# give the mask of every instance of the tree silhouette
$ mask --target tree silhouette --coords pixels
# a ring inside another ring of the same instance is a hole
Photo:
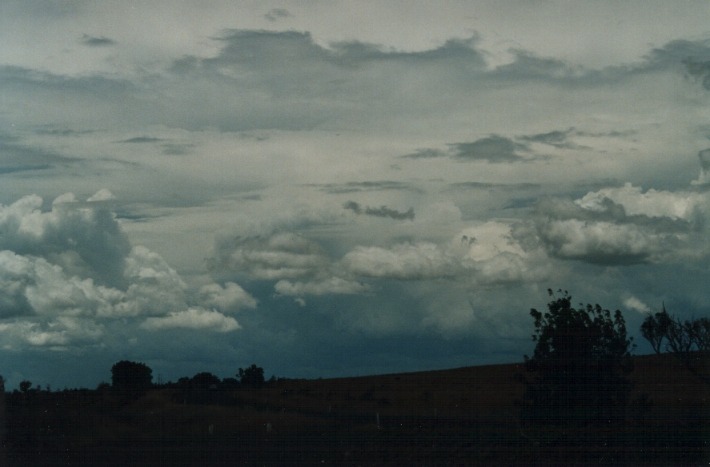
[[[129,399],[133,399],[142,395],[152,386],[152,371],[146,364],[123,360],[113,365],[111,369],[112,375],[112,387],[125,397]]]
[[[239,379],[241,384],[245,386],[256,387],[261,387],[264,383],[264,372],[263,368],[259,367],[253,364],[246,369],[239,368],[237,375]]]
[[[547,290],[553,300],[547,304],[548,310],[545,314],[533,308],[530,313],[534,320],[535,332],[532,338],[536,344],[532,357],[525,356],[525,368],[534,375],[533,379],[526,382],[525,403],[522,414],[526,420],[542,423],[565,424],[584,424],[614,421],[623,417],[631,386],[627,376],[631,369],[630,349],[632,340],[627,337],[624,319],[620,311],[611,312],[598,305],[588,305],[575,308],[571,306],[571,296],[565,291],[557,298],[551,290]]]
[[[662,311],[646,317],[641,326],[641,333],[644,338],[648,340],[656,354],[660,354],[662,350],[662,344],[667,335],[669,327],[672,325],[672,320],[666,311],[665,306],[663,306]]]

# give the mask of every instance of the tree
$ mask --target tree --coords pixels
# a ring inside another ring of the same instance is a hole
[[[112,387],[129,399],[133,399],[142,396],[152,385],[152,371],[146,364],[123,360],[113,365],[111,369],[112,375]]]
[[[24,380],[19,383],[19,387],[20,391],[24,394],[28,393],[32,386],[32,385],[31,381],[25,380]]]
[[[627,336],[624,319],[620,311],[611,312],[598,305],[588,305],[575,308],[571,306],[571,296],[565,291],[558,291],[562,296],[556,297],[552,290],[547,290],[553,300],[547,304],[548,311],[543,313],[533,308],[530,313],[534,321],[535,332],[532,337],[535,344],[533,357],[525,356],[525,368],[534,375],[532,380],[526,381],[525,403],[522,416],[527,420],[540,423],[569,424],[580,424],[606,422],[623,418],[631,387],[627,376],[632,369],[630,355],[632,339]]]
[[[656,354],[660,354],[662,350],[662,344],[668,333],[668,328],[672,325],[672,320],[666,311],[665,306],[663,306],[662,311],[646,317],[641,326],[641,333],[644,338],[648,340]]]
[[[691,322],[690,330],[692,339],[699,352],[710,352],[710,318],[701,318]]]
[[[243,386],[260,387],[264,384],[264,371],[262,367],[258,367],[253,363],[249,368],[245,369],[239,368],[237,376]]]

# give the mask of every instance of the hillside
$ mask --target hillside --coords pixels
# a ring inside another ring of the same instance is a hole
[[[544,433],[520,425],[516,403],[523,395],[521,364],[480,366],[429,372],[313,380],[278,380],[258,389],[240,389],[198,405],[185,403],[179,390],[168,388],[152,390],[139,400],[123,406],[110,391],[85,391],[67,395],[35,394],[35,400],[20,401],[10,408],[10,459],[20,465],[282,465],[329,463],[335,465],[488,465],[493,464],[530,465],[534,459],[545,465],[595,464],[660,465],[693,465],[702,460],[710,460],[709,388],[670,355],[634,357],[634,399],[623,425],[591,429],[584,427],[562,434],[553,428]],[[708,370],[710,362],[697,362]]]

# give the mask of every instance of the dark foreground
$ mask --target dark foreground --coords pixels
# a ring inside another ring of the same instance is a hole
[[[519,421],[516,403],[524,389],[516,376],[523,371],[520,365],[485,366],[433,372],[326,380],[281,380],[257,389],[238,389],[227,394],[202,394],[199,403],[190,403],[177,388],[154,389],[138,400],[125,405],[110,389],[9,395],[8,400],[8,427],[7,456],[10,466],[110,466],[345,465],[707,465],[710,460],[710,388],[668,355],[635,358],[635,402],[628,410],[625,420],[614,425],[572,428],[523,426]]]

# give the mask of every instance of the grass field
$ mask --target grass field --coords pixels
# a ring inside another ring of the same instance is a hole
[[[12,465],[66,465],[87,466],[166,465],[175,466],[200,465],[549,465],[707,465],[710,460],[710,387],[682,366],[672,355],[634,357],[634,402],[629,408],[624,422],[606,426],[530,428],[520,424],[517,403],[523,396],[522,365],[494,365],[415,373],[318,380],[278,380],[258,389],[239,389],[219,396],[219,403],[187,404],[175,388],[156,388],[131,404],[121,404],[111,390],[15,395],[8,399],[8,456]],[[707,375],[710,361],[697,361]]]

